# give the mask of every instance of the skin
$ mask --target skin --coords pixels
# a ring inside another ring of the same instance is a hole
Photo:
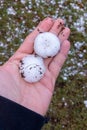
[[[0,67],[0,95],[9,99],[21,105],[38,113],[44,116],[46,113],[48,109],[54,91],[56,78],[57,78],[62,67],[67,57],[70,47],[70,42],[67,40],[70,34],[70,29],[66,27],[64,27],[64,22],[62,19],[58,19],[54,20],[53,19],[48,17],[49,18],[46,18],[42,21],[39,24],[36,28],[32,33],[28,35],[24,41],[15,53],[5,64]],[[19,73],[19,71],[18,66],[21,59],[28,54],[32,54],[33,52],[33,46],[34,40],[39,33],[42,32],[47,32],[45,31],[49,31],[53,33],[59,37],[61,44],[61,49],[60,51],[55,57],[46,59],[44,61],[47,68],[47,70],[43,78],[38,82],[30,84],[23,80],[23,79]]]

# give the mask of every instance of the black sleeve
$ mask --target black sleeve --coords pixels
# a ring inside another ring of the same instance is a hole
[[[41,130],[41,129],[44,124],[46,120],[46,118],[26,108],[8,99],[1,96],[0,97],[0,130]]]

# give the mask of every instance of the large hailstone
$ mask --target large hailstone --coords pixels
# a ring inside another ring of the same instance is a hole
[[[26,81],[31,83],[39,81],[44,75],[45,71],[46,71],[46,67],[45,66],[42,58],[38,56],[34,55],[27,55],[27,56],[23,58],[20,62],[19,68],[20,70],[21,75],[24,79]]]
[[[44,58],[53,57],[54,56],[59,52],[60,48],[60,42],[58,37],[54,34],[50,32],[43,32],[45,33],[40,33],[36,38],[34,44],[34,50],[36,54]]]

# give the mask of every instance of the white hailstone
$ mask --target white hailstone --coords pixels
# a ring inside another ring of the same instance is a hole
[[[87,100],[84,100],[85,107],[87,108]]]
[[[46,67],[45,66],[42,58],[36,55],[28,55],[24,57],[20,62],[19,68],[20,70],[21,75],[24,79],[26,81],[31,83],[39,81],[44,75],[45,71],[46,71]]]
[[[54,34],[50,32],[43,32],[45,33],[40,33],[36,38],[34,44],[34,50],[36,54],[44,58],[52,57],[56,55],[60,49],[60,41],[58,37]]]

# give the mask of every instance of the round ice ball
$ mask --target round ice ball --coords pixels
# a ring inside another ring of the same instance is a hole
[[[45,71],[46,71],[46,67],[45,67],[43,59],[41,57],[34,55],[28,55],[24,57],[20,62],[19,68],[20,70],[21,75],[24,79],[26,81],[31,83],[39,81],[44,75]]]
[[[34,50],[36,54],[44,58],[52,57],[56,55],[60,49],[60,41],[58,37],[54,34],[50,32],[43,32],[45,33],[40,33],[36,38],[34,42]]]

